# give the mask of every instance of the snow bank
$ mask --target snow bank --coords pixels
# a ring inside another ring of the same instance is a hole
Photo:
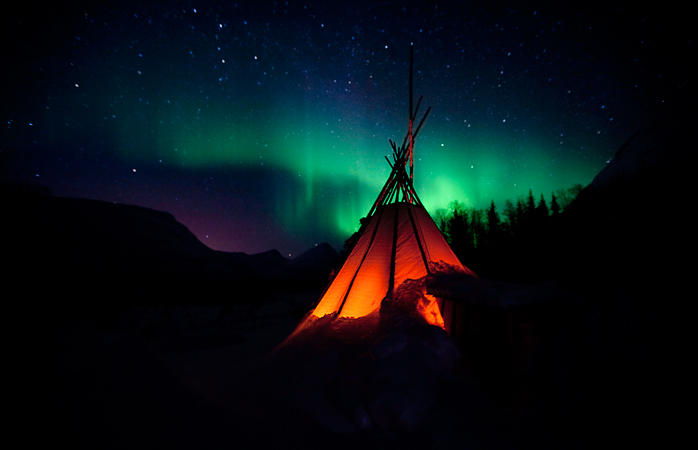
[[[277,349],[267,362],[267,373],[283,374],[283,389],[277,389],[278,396],[288,405],[310,416],[325,428],[335,432],[346,432],[373,429],[390,432],[402,432],[419,428],[427,418],[439,392],[440,380],[449,373],[459,355],[456,345],[441,327],[430,325],[417,310],[424,292],[423,280],[411,280],[402,285],[393,296],[383,300],[380,310],[368,316],[360,318],[336,318],[331,315],[319,318],[309,314],[294,333]]]

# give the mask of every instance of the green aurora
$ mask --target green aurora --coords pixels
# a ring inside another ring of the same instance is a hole
[[[169,211],[211,248],[252,253],[275,248],[293,255],[325,240],[337,248],[356,230],[388,177],[389,138],[401,143],[407,130],[409,43],[415,47],[414,93],[424,95],[422,108],[433,108],[417,139],[415,151],[415,189],[431,214],[457,200],[472,208],[487,208],[492,200],[502,211],[504,200],[526,195],[531,188],[536,199],[576,184],[587,185],[629,137],[659,118],[681,92],[665,89],[669,81],[681,87],[680,66],[669,54],[646,52],[662,43],[643,36],[632,20],[614,36],[605,15],[522,6],[499,14],[474,4],[414,10],[290,4],[281,8],[244,5],[223,5],[202,1],[198,6],[126,5],[122,10],[94,7],[61,10],[59,22],[51,9],[37,15],[27,9],[10,27],[15,45],[6,58],[4,116],[3,180],[45,184],[57,195],[94,198]],[[607,42],[632,37],[622,49]]]

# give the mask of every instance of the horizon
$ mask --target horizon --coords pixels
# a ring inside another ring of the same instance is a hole
[[[40,11],[20,10],[8,16],[4,81],[10,87],[1,106],[6,124],[1,155],[3,181],[32,181],[48,187],[57,196],[81,197],[136,205],[169,212],[211,249],[252,254],[273,249],[293,257],[325,241],[336,249],[358,228],[390,172],[383,156],[391,154],[388,139],[401,141],[407,130],[409,44],[414,43],[414,95],[424,97],[420,111],[433,107],[415,145],[415,188],[430,214],[456,200],[479,210],[526,194],[532,188],[535,198],[577,184],[588,185],[630,136],[673,113],[692,87],[686,60],[694,41],[686,28],[676,39],[663,32],[672,16],[658,6],[614,3],[557,7],[539,1],[524,5],[485,6],[472,2],[402,8],[397,3],[336,5],[286,3],[277,7],[241,2],[234,6],[201,1],[184,5],[126,3],[118,9],[99,5],[51,5]]]

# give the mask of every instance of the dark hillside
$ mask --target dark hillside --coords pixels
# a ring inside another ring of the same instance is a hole
[[[11,263],[11,280],[19,285],[32,286],[36,295],[47,298],[68,295],[73,302],[78,300],[122,303],[184,301],[196,303],[202,294],[211,293],[211,289],[224,282],[240,282],[248,278],[250,269],[205,246],[170,214],[145,208],[86,199],[60,198],[6,188],[3,197],[8,212],[2,239],[6,257]]]
[[[61,303],[78,307],[83,306],[175,305],[220,304],[263,300],[273,291],[288,291],[290,278],[295,292],[321,290],[337,254],[325,244],[291,262],[275,250],[253,255],[215,251],[202,244],[188,229],[168,213],[141,207],[94,200],[52,197],[37,187],[17,186],[3,186],[1,194],[7,215],[2,233],[3,258],[10,266],[8,279],[14,288],[31,287],[32,295],[43,303],[52,298],[66,296],[69,300]]]
[[[595,449],[670,443],[678,420],[674,401],[686,394],[684,348],[688,342],[681,318],[689,317],[687,307],[689,278],[685,254],[692,246],[688,212],[691,178],[686,158],[692,146],[687,123],[666,123],[633,137],[546,231],[545,239],[528,246],[530,253],[518,254],[509,248],[511,259],[518,258],[526,271],[545,283],[515,284],[467,277],[435,279],[428,292],[455,298],[465,307],[461,350],[479,384],[501,403],[522,411],[538,411],[552,435],[573,437]]]

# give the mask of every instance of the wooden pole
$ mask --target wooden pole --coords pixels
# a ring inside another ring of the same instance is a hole
[[[412,120],[413,116],[413,45],[411,42],[410,49],[410,57],[409,80],[409,119]]]
[[[413,139],[413,49],[413,45],[411,42],[410,49],[410,57],[409,80],[409,128],[408,132],[409,136],[409,155],[410,177],[410,181],[414,180],[413,179],[413,146],[414,148]]]

